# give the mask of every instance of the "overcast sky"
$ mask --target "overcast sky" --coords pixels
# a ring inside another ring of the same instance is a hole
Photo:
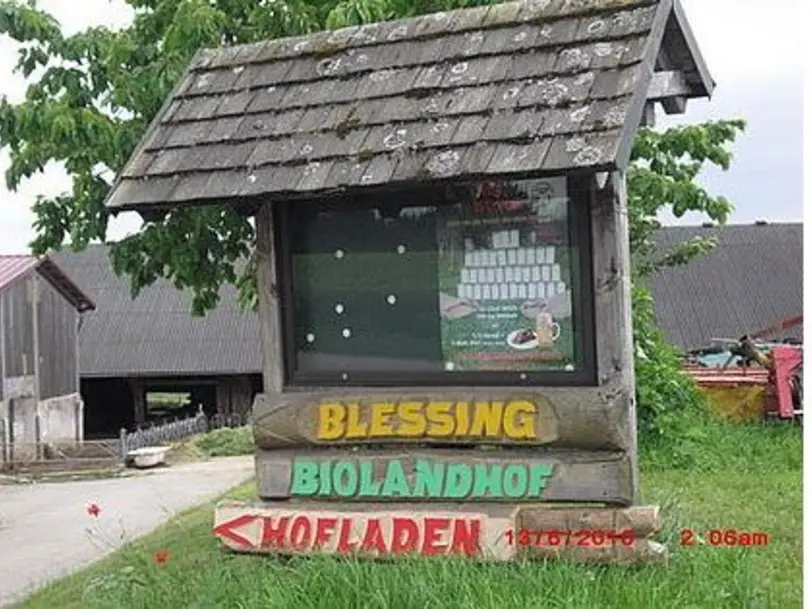
[[[687,115],[661,120],[662,125],[722,118],[745,118],[749,128],[734,146],[735,160],[729,172],[707,172],[701,180],[712,192],[726,195],[736,206],[731,223],[750,223],[760,219],[776,222],[802,221],[802,133],[803,39],[801,33],[804,22],[800,0],[683,0],[684,8],[717,87],[711,101],[692,100]],[[49,167],[46,172],[24,183],[15,194],[8,192],[0,179],[0,253],[25,253],[33,236],[31,205],[38,194],[54,195],[69,189],[70,183],[60,167]],[[66,0],[44,0],[39,3],[54,15],[69,33],[100,25],[119,27],[127,24],[131,16],[129,9],[121,0],[82,0],[82,10],[77,10],[77,3]],[[26,83],[11,71],[16,59],[15,46],[0,37],[0,94],[15,100],[23,99]],[[118,238],[139,227],[138,215],[125,214],[112,222],[108,237]],[[0,173],[8,167],[8,155],[0,152]],[[685,217],[679,223],[696,223],[702,219]],[[663,218],[670,223],[677,222],[671,218]]]

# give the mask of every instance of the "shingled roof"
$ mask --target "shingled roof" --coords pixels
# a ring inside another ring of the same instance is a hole
[[[657,321],[671,343],[685,350],[697,349],[708,345],[713,338],[732,339],[770,327],[785,318],[803,314],[803,225],[799,224],[736,225],[720,227],[679,226],[662,228],[655,237],[659,246],[668,247],[697,237],[715,236],[719,243],[712,252],[683,266],[665,269],[650,279]],[[770,339],[796,338],[803,340],[803,327],[795,327]]]
[[[259,323],[256,314],[243,312],[237,305],[235,288],[229,284],[220,289],[221,300],[218,307],[203,318],[190,316],[191,295],[175,288],[169,281],[160,280],[147,288],[134,300],[130,295],[128,279],[114,274],[107,245],[91,245],[83,253],[63,252],[54,254],[54,258],[87,292],[97,304],[97,310],[86,314],[79,334],[80,346],[80,373],[84,377],[168,376],[259,373],[262,366]]]
[[[607,170],[625,166],[647,99],[665,103],[668,93],[649,94],[655,69],[679,75],[679,99],[709,96],[713,87],[680,8],[673,0],[533,0],[498,4],[217,50],[201,51],[156,118],[107,198],[110,211],[156,209],[229,198],[314,198],[331,193],[390,184],[441,179],[552,174],[574,169]]]

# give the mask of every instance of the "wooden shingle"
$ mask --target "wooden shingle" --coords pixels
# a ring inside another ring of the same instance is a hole
[[[316,198],[322,191],[441,179],[465,179],[477,175],[541,174],[579,168],[601,171],[621,168],[627,163],[631,140],[638,125],[667,24],[679,35],[684,23],[675,17],[673,0],[523,0],[303,36],[199,53],[107,198],[110,210],[140,209],[247,196]],[[685,78],[695,86],[703,80],[694,74]],[[698,88],[695,96],[710,93]]]

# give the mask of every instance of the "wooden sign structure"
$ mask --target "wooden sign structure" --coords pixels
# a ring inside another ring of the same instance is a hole
[[[670,0],[550,0],[499,4],[199,53],[161,111],[107,199],[109,211],[136,210],[150,218],[175,207],[229,201],[238,211],[255,216],[264,390],[252,406],[259,502],[223,502],[215,511],[214,534],[233,551],[273,554],[326,553],[375,557],[456,554],[487,560],[545,558],[634,563],[663,560],[667,550],[651,538],[660,526],[658,507],[638,505],[637,470],[627,214],[624,175],[636,129],[649,123],[656,102],[669,114],[684,112],[686,99],[710,96],[713,85],[678,2]]]

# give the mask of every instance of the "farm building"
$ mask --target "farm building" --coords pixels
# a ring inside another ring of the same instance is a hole
[[[0,259],[0,382],[0,461],[35,458],[47,446],[83,440],[83,404],[80,394],[78,333],[84,313],[94,308],[94,302],[48,257],[2,255]]]
[[[82,253],[60,252],[54,258],[78,281],[97,304],[97,310],[87,315],[80,334],[82,393],[86,405],[85,432],[88,437],[117,436],[120,428],[130,428],[151,420],[194,413],[200,404],[207,414],[248,413],[253,397],[261,388],[261,358],[258,322],[253,314],[245,314],[237,306],[235,288],[223,286],[219,307],[202,319],[190,316],[190,295],[178,290],[168,281],[159,281],[143,291],[135,300],[131,298],[128,279],[119,277],[113,272],[107,245],[91,245]],[[187,405],[167,410],[167,404],[156,401],[160,394],[186,396]]]
[[[208,413],[246,413],[250,408],[254,395],[262,390],[259,323],[255,315],[238,309],[234,287],[224,286],[218,308],[203,318],[190,317],[190,296],[175,289],[169,281],[159,281],[132,301],[127,279],[114,275],[107,246],[95,244],[82,253],[60,253],[54,257],[86,290],[98,304],[98,310],[88,314],[80,334],[82,391],[86,406],[86,433],[90,435],[116,435],[120,427],[129,427],[165,413],[160,404],[149,404],[151,392],[189,392],[190,412],[200,403]],[[771,225],[731,225],[723,227],[664,227],[656,235],[661,246],[676,243],[701,235],[716,234],[720,244],[711,254],[686,266],[663,271],[652,279],[657,318],[669,341],[685,350],[703,346],[713,337],[737,337],[774,323],[782,317],[802,313],[802,224],[775,224]],[[787,334],[801,338],[802,327]]]
[[[712,339],[737,339],[745,334],[751,334],[772,326],[781,320],[803,314],[803,225],[799,223],[759,223],[748,225],[730,225],[722,227],[696,226],[663,227],[656,237],[659,247],[666,247],[698,237],[715,236],[719,244],[714,250],[684,266],[665,269],[652,278],[651,283],[657,320],[667,339],[681,350],[689,351],[707,346]],[[776,340],[792,339],[803,340],[803,325],[798,325],[769,338]]]

